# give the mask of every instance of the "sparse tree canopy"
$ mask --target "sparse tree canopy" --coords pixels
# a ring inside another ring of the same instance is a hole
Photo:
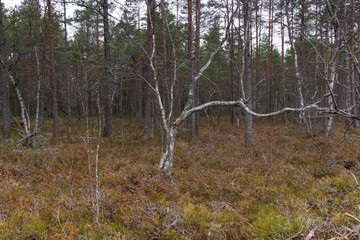
[[[0,112],[3,143],[0,148],[0,177],[4,186],[0,191],[0,239],[90,238],[119,239],[316,239],[359,239],[359,156],[358,146],[360,114],[360,4],[354,0],[246,0],[208,1],[192,0],[182,1],[148,0],[143,1],[89,0],[26,0],[11,10],[0,0]],[[190,146],[202,143],[206,134],[207,146]],[[44,147],[39,151],[26,150]],[[345,139],[350,133],[354,139]],[[153,164],[157,155],[158,165]],[[54,141],[46,142],[52,136]]]
[[[204,4],[199,1],[177,2],[156,1],[130,2],[125,5],[110,1],[80,2],[62,2],[62,8],[55,7],[60,3],[47,1],[45,7],[39,1],[26,1],[12,11],[3,11],[3,36],[1,56],[2,62],[2,103],[3,135],[5,140],[10,137],[10,115],[15,118],[19,115],[23,123],[23,138],[40,130],[41,119],[53,116],[53,137],[59,136],[58,129],[62,116],[88,117],[98,113],[103,121],[103,137],[109,137],[117,134],[112,122],[113,116],[144,118],[144,138],[149,139],[159,131],[168,139],[173,139],[180,124],[185,121],[192,136],[196,136],[201,125],[199,116],[203,110],[213,115],[228,115],[228,110],[207,109],[214,106],[230,106],[231,123],[241,122],[244,113],[246,132],[246,145],[250,146],[254,144],[252,117],[282,114],[286,121],[293,118],[301,120],[308,136],[314,135],[312,124],[322,117],[326,122],[323,134],[330,137],[335,114],[347,117],[347,126],[357,125],[358,111],[358,83],[360,74],[358,48],[357,5],[352,1],[313,1],[246,1],[221,3],[211,2]],[[74,4],[78,9],[69,16],[69,10]],[[30,126],[34,116],[36,120],[34,130]],[[174,152],[166,146],[165,155]],[[8,82],[14,87],[7,91]]]

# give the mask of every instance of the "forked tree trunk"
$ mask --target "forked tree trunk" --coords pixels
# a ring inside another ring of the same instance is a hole
[[[316,103],[306,106],[303,108],[284,108],[278,111],[273,112],[265,114],[260,114],[253,111],[243,99],[236,101],[214,101],[205,103],[193,108],[183,110],[183,111],[177,119],[171,123],[171,126],[168,125],[164,115],[162,115],[163,123],[166,133],[166,137],[165,150],[160,160],[160,170],[167,175],[171,175],[174,159],[174,150],[176,135],[176,131],[178,126],[188,118],[192,114],[201,111],[210,107],[220,106],[224,106],[241,107],[249,115],[257,117],[270,117],[278,115],[289,111],[292,112],[299,112],[310,109],[318,109],[323,111],[328,110],[319,107]],[[163,109],[160,104],[161,111]]]

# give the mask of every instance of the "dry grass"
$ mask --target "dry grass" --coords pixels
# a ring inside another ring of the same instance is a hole
[[[255,124],[256,145],[249,149],[244,147],[243,127],[230,127],[227,119],[202,119],[201,136],[191,140],[184,129],[180,131],[175,148],[175,166],[172,180],[159,174],[157,167],[164,141],[159,135],[145,142],[141,136],[141,124],[130,119],[116,119],[117,134],[110,139],[101,140],[100,153],[101,192],[101,208],[100,225],[93,224],[92,199],[88,167],[94,167],[96,139],[87,144],[82,140],[85,135],[84,122],[73,122],[70,135],[65,127],[62,131],[64,137],[56,141],[50,141],[40,149],[22,149],[13,144],[1,145],[0,174],[1,179],[0,198],[0,239],[303,239],[314,229],[314,239],[337,237],[358,238],[360,193],[355,178],[360,175],[358,130],[349,134],[353,138],[343,139],[340,123],[333,138],[327,139],[319,135],[313,138],[305,138],[303,129],[298,125],[286,126],[264,121]],[[97,136],[97,127],[94,120],[91,124],[91,136]]]

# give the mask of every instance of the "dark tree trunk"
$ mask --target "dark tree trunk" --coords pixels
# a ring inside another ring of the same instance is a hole
[[[188,20],[187,33],[187,57],[188,65],[187,63],[188,73],[188,82],[192,84],[194,77],[194,59],[193,52],[194,54],[193,33],[194,33],[193,26],[193,4],[192,0],[188,0],[187,3],[187,16]],[[188,119],[188,129],[189,133],[193,136],[196,135],[195,128],[195,116],[190,116]],[[192,97],[192,106],[194,106],[194,98],[196,97]]]
[[[51,0],[47,0],[47,12],[48,22],[49,44],[49,54],[50,54],[49,58],[50,60],[49,64],[50,70],[50,79],[52,90],[52,105],[53,127],[53,137],[56,138],[59,136],[59,117],[58,113],[57,84],[57,80],[55,74],[55,64],[54,47],[55,41],[53,25],[53,20],[52,9]]]
[[[252,98],[251,94],[252,90],[251,75],[251,64],[252,60],[251,51],[251,40],[252,42],[251,35],[251,1],[244,1],[243,5],[244,23],[245,28],[244,31],[244,69],[243,67],[244,88],[246,96],[243,97],[247,99],[247,107],[252,110]],[[254,144],[253,135],[253,121],[252,117],[249,113],[245,113],[245,142],[246,146],[251,146]]]
[[[113,85],[110,76],[110,34],[109,19],[109,15],[108,11],[109,9],[109,5],[108,0],[102,0],[103,14],[103,19],[104,41],[104,58],[103,81],[103,90],[102,99],[104,115],[104,124],[102,136],[106,137],[110,137],[113,133],[113,124],[112,101],[112,87]]]
[[[230,80],[230,100],[233,101],[235,96],[234,85],[234,78],[235,80],[234,73],[235,54],[234,45],[234,25],[232,22],[231,24],[229,36],[229,59],[230,63],[229,65],[230,77],[229,82]],[[232,108],[230,109],[231,125],[234,126],[235,120],[235,113],[234,108]],[[232,0],[231,2],[230,11],[227,12],[231,13],[229,15],[233,13],[234,9],[234,1]]]
[[[274,6],[273,0],[269,0],[269,6],[268,31],[268,51],[266,72],[268,81],[269,81],[269,93],[268,110],[266,111],[270,112],[273,111],[274,96],[273,83],[273,75],[272,71],[273,71],[272,67],[273,63],[273,36],[273,4]]]
[[[3,69],[4,68],[0,67],[0,86],[1,96],[0,100],[1,100],[2,122],[2,129],[3,139],[5,140],[10,139],[11,136],[10,131],[10,111],[9,107],[10,105],[9,98],[9,94],[8,83],[3,73]],[[4,48],[5,44],[4,39],[3,19],[3,8],[2,1],[0,0],[0,55],[3,60]]]
[[[200,29],[201,7],[200,0],[196,0],[195,22],[196,28],[195,34],[194,49],[194,66],[193,64],[194,70],[193,69],[194,78],[196,74],[197,75],[200,69]],[[199,134],[200,116],[199,112],[197,112],[192,115],[192,122],[191,135],[194,137],[198,135]],[[194,98],[194,102],[193,107],[199,106],[200,102],[200,81],[196,81],[195,87]]]
[[[154,99],[154,95],[151,89],[154,85],[154,80],[153,71],[148,63],[146,70],[146,78],[147,84],[145,84],[144,93],[144,113],[145,117],[144,130],[144,138],[146,139],[152,137],[153,133],[153,128],[154,124],[153,120],[154,114],[154,105],[153,103]],[[155,20],[155,0],[147,0],[147,6],[148,4],[147,11],[147,53],[149,57],[153,51],[153,35]]]

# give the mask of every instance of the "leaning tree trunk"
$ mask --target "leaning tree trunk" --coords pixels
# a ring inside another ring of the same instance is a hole
[[[30,126],[30,120],[28,112],[26,108],[24,100],[15,80],[15,79],[8,69],[5,67],[3,59],[1,57],[1,63],[3,68],[8,75],[11,83],[14,88],[19,102],[21,113],[22,122],[23,128],[23,133],[25,138],[30,136],[31,135]]]

